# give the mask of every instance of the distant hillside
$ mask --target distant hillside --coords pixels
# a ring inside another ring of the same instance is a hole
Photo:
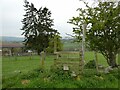
[[[64,38],[61,40],[63,44],[63,50],[68,51],[72,51],[77,50],[78,51],[81,46],[81,44],[79,43],[74,42],[74,39],[70,38],[68,39],[67,37],[66,39]],[[18,37],[14,37],[4,36],[0,36],[0,41],[1,41],[5,43],[17,43],[15,42],[21,43],[24,39],[25,38]]]
[[[79,51],[79,50],[81,46],[81,44],[73,41],[75,40],[71,38],[69,39],[62,39],[63,46],[63,50],[68,51]]]
[[[0,36],[0,41],[7,42],[21,42],[25,39],[24,38],[20,37],[14,37],[4,36]]]

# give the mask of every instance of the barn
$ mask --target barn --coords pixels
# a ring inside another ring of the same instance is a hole
[[[22,43],[17,43],[7,42],[4,42],[0,43],[0,55],[5,56],[12,56],[16,54],[22,53],[22,50],[24,46]]]

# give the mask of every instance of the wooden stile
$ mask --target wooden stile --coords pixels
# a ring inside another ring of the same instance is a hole
[[[54,55],[55,53],[57,57],[56,58],[55,60],[54,58],[54,65],[58,65],[56,66],[61,65],[63,66],[63,70],[68,71],[69,69],[73,71],[78,74],[80,74],[82,70],[82,64],[83,66],[81,54],[80,52],[75,52],[71,51],[73,52],[54,52]],[[75,57],[76,56],[78,57]]]

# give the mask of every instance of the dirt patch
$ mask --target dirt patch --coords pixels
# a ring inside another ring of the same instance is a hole
[[[23,80],[20,82],[24,85],[26,85],[30,83],[30,80]]]

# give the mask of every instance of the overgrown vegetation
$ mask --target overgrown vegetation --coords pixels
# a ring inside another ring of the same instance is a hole
[[[79,76],[75,78],[70,75],[70,72],[64,72],[64,71],[59,69],[59,70],[54,68],[52,71],[50,71],[46,69],[38,68],[39,69],[35,69],[25,74],[19,74],[15,76],[1,80],[3,81],[3,88],[22,88],[20,87],[25,88],[118,88],[118,78],[120,78],[120,77],[116,69],[113,73],[108,74],[104,75],[106,74],[97,74],[90,71],[92,70],[88,70],[86,71],[87,73],[82,74],[84,75],[79,75]]]
[[[90,60],[85,66],[85,68],[96,68],[95,60]]]

